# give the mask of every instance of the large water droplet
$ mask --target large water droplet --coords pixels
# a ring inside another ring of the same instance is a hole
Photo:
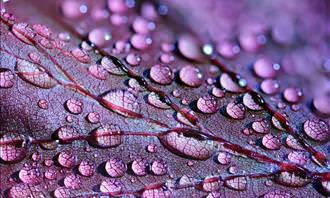
[[[225,184],[228,188],[239,191],[243,191],[247,189],[247,185],[248,183],[247,178],[242,176],[237,176],[239,177],[235,177],[230,179],[225,180]]]
[[[322,115],[326,116],[330,116],[330,108],[329,103],[330,105],[330,98],[327,96],[321,96],[323,95],[316,97],[314,98],[312,103],[314,108],[315,108],[316,112]]]
[[[310,119],[305,122],[303,126],[304,131],[308,137],[309,137],[314,140],[319,141],[328,141],[330,138],[329,126],[328,125],[325,121],[317,119]]]
[[[131,168],[134,173],[135,174],[139,176],[145,176],[147,173],[147,163],[145,159],[141,158],[138,158],[134,160],[131,165]]]
[[[105,75],[107,74],[105,69],[101,66],[97,64],[94,64],[88,67],[88,71],[91,75],[97,79],[102,80],[106,80],[107,76]]]
[[[57,157],[57,161],[62,167],[69,168],[73,167],[75,163],[75,156],[69,151],[63,151],[59,153]]]
[[[0,68],[0,88],[11,88],[14,84],[14,75],[12,71],[6,68]]]
[[[41,173],[39,169],[35,167],[29,166],[24,166],[19,172],[18,176],[21,181],[26,184],[34,184],[34,185],[39,183],[41,178]]]
[[[231,118],[241,120],[239,119],[243,119],[245,118],[245,114],[246,110],[244,105],[242,103],[233,102],[229,103],[226,107],[226,112]]]
[[[255,132],[264,134],[269,132],[269,127],[270,127],[267,121],[263,119],[263,120],[254,121],[252,124],[252,128]]]
[[[219,107],[218,101],[213,97],[208,95],[202,97],[197,100],[197,108],[203,113],[212,114],[218,111]]]
[[[146,50],[152,43],[152,39],[149,37],[145,35],[139,34],[135,34],[131,37],[130,41],[133,47],[139,50]]]
[[[101,64],[105,70],[107,70],[110,74],[119,75],[125,75],[125,72],[119,67],[115,64],[113,62],[111,59],[105,56],[101,60]]]
[[[127,167],[126,165],[121,159],[117,158],[111,158],[106,162],[105,167],[105,169],[109,176],[114,177],[120,177],[124,176],[125,172],[127,171]]]
[[[0,139],[0,160],[9,163],[13,163],[21,161],[26,155],[28,150],[27,147],[26,138],[22,135],[13,132],[9,132],[2,135]]]
[[[220,77],[220,85],[225,89],[228,91],[235,93],[238,93],[243,91],[243,88],[238,85],[227,73],[223,73]]]
[[[286,141],[286,145],[291,148],[297,150],[304,150],[302,146],[299,144],[298,140],[295,139],[292,135],[288,135],[285,141]]]
[[[73,114],[78,114],[82,113],[83,109],[83,105],[82,101],[78,100],[80,99],[73,98],[68,99],[65,103],[65,106],[68,111]]]
[[[193,87],[199,87],[203,82],[203,75],[199,69],[193,66],[189,65],[187,65],[180,70],[179,75],[181,81],[187,85]]]
[[[18,75],[24,80],[36,86],[41,88],[48,89],[52,88],[57,85],[57,81],[42,67],[40,65],[36,65],[25,60],[19,59],[17,61],[16,68],[17,72],[18,70]]]
[[[35,36],[36,35],[31,27],[26,23],[17,23],[12,26],[12,31],[15,36],[20,40],[25,43],[31,45],[33,45],[33,40]]]
[[[290,162],[298,164],[303,166],[304,165],[308,162],[308,157],[305,152],[297,151],[293,151],[288,154],[288,158]]]
[[[249,93],[245,93],[243,97],[243,103],[248,109],[258,111],[256,110],[261,110],[264,108],[258,104],[254,99],[252,95]]]
[[[171,132],[167,134],[160,137],[159,138],[162,144],[171,151],[178,155],[182,155],[182,156],[194,159],[201,160],[205,160],[211,157],[211,156],[214,152],[216,148],[216,144],[212,141],[208,140],[204,140],[198,139],[192,136],[193,137],[185,136],[184,134],[175,132]]]
[[[159,64],[152,66],[150,70],[150,78],[154,81],[158,83],[163,85],[167,85],[171,84],[174,78],[174,75],[170,67],[162,65],[157,65]]]
[[[184,57],[189,59],[197,61],[201,61],[203,59],[203,55],[200,47],[201,47],[196,38],[190,35],[183,35],[179,37],[177,45],[180,52]]]
[[[226,152],[219,152],[217,156],[217,160],[219,163],[223,165],[227,165],[231,162],[231,158],[232,158],[231,154],[230,154]]]
[[[309,182],[310,184],[310,179],[306,177],[298,175],[294,174],[296,173],[284,172],[280,172],[282,173],[278,173],[275,177],[275,181],[280,184],[283,185],[291,187],[301,187],[307,185]]]
[[[108,45],[112,37],[110,32],[104,28],[97,28],[95,29],[94,29],[90,32],[89,33],[88,38],[90,42],[94,44],[98,47],[104,47]]]
[[[78,167],[78,170],[80,174],[84,176],[89,177],[93,175],[95,171],[95,166],[93,162],[89,160],[88,160],[85,159],[81,161]]]
[[[104,106],[117,113],[127,117],[139,117],[140,107],[139,102],[138,104],[137,99],[130,91],[122,89],[114,89],[116,90],[111,90],[103,94],[102,95],[102,103]]]
[[[123,140],[122,133],[120,129],[117,125],[107,124],[104,125],[99,127],[91,132],[89,140],[92,144],[98,147],[105,148],[115,147],[121,144]]]

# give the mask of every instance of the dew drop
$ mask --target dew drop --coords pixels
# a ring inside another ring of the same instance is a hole
[[[233,58],[238,54],[240,53],[240,47],[237,45],[231,42],[226,41],[224,42],[219,42],[217,46],[216,47],[218,53],[223,57],[229,59]]]
[[[292,135],[288,135],[285,141],[286,141],[286,145],[291,148],[297,150],[304,150],[303,148],[299,143]]]
[[[185,84],[192,87],[199,87],[203,82],[203,75],[199,69],[193,66],[189,65],[187,65],[180,70],[179,75],[181,81]]]
[[[262,110],[264,108],[258,104],[254,99],[252,95],[249,93],[245,93],[243,97],[243,103],[248,109],[258,111],[258,110]]]
[[[160,60],[162,63],[167,64],[172,63],[175,59],[176,58],[172,55],[165,53],[160,56]]]
[[[288,156],[289,161],[293,163],[298,164],[303,166],[304,165],[308,162],[308,155],[307,157],[306,153],[299,151],[293,151],[289,153]]]
[[[230,76],[229,74],[225,73],[223,73],[220,77],[220,84],[222,87],[228,91],[235,93],[238,93],[243,92],[243,88],[238,85]]]
[[[127,167],[126,165],[121,159],[113,157],[108,160],[107,161],[105,165],[105,169],[109,176],[113,177],[115,178],[124,176],[125,172],[127,171]]]
[[[89,32],[88,36],[88,40],[92,43],[96,45],[98,47],[104,47],[108,45],[112,37],[110,32],[104,28],[96,28]]]
[[[150,153],[156,153],[158,149],[157,145],[155,144],[149,144],[147,147],[147,151]]]
[[[56,180],[57,178],[57,172],[54,168],[50,168],[46,170],[44,174],[45,178],[49,180]]]
[[[162,109],[168,109],[171,107],[166,104],[167,103],[162,102],[157,94],[153,92],[152,92],[148,94],[147,100],[148,104],[149,104],[155,107]]]
[[[330,98],[326,96],[319,96],[315,98],[314,97],[312,104],[316,111],[316,112],[325,116],[330,116],[330,108],[329,106],[330,102]]]
[[[273,95],[278,93],[280,89],[280,85],[278,81],[277,80],[269,79],[265,79],[267,80],[263,80],[260,85],[260,88],[262,92],[268,95]]]
[[[73,114],[78,114],[82,113],[83,109],[83,105],[82,101],[78,100],[80,99],[73,98],[68,99],[65,103],[65,106],[68,111]]]
[[[196,38],[190,35],[184,34],[186,35],[181,35],[178,39],[178,44],[177,42],[178,49],[180,52],[185,58],[197,61],[201,61],[203,59],[203,55],[200,47],[201,47]]]
[[[302,97],[303,95],[302,91],[300,89],[292,87],[288,87],[290,88],[286,88],[283,93],[283,96],[285,100],[291,103],[298,103]]]
[[[156,175],[165,175],[167,172],[167,167],[166,163],[162,160],[156,160],[151,163],[151,167],[150,168],[152,172]]]
[[[123,141],[122,133],[120,129],[117,125],[110,124],[106,124],[97,128],[91,132],[89,140],[91,144],[101,148],[106,148],[115,147],[121,144]]]
[[[188,126],[194,127],[194,126],[184,115],[179,112],[177,112],[176,115],[177,122],[178,120],[179,122]],[[195,112],[193,111],[188,110],[190,109],[185,108],[181,110],[184,112],[185,112],[189,114],[189,116],[196,117]]]
[[[18,39],[27,44],[32,45],[33,45],[34,41],[33,38],[34,40],[35,35],[36,35],[31,27],[26,23],[17,23],[12,26],[12,32]]]
[[[247,178],[242,176],[237,176],[239,177],[234,177],[230,179],[225,180],[225,183],[226,187],[230,188],[230,189],[238,191],[243,191],[247,189]]]
[[[79,48],[75,48],[72,50],[71,51],[72,56],[76,58],[76,60],[77,60],[82,63],[86,64],[90,64],[91,63],[91,59],[89,55],[85,52]]]
[[[242,103],[232,102],[230,103],[226,106],[226,112],[231,118],[235,119],[240,120],[245,118],[245,114],[246,110],[244,105]]]
[[[78,169],[79,173],[83,176],[89,177],[93,175],[95,170],[95,166],[93,162],[89,160],[88,160],[85,159],[81,161],[78,167]]]
[[[328,125],[325,121],[317,119],[311,119],[304,122],[303,128],[306,135],[312,139],[318,141],[328,141],[330,138],[329,126]]]
[[[207,95],[202,97],[197,100],[197,107],[202,113],[211,114],[212,114],[218,111],[219,107],[220,109],[218,102],[214,97]]]
[[[155,28],[155,24],[153,22],[149,22],[145,19],[141,17],[136,17],[132,24],[132,26],[133,30],[137,33],[143,34],[147,34],[152,30]]]
[[[63,151],[58,154],[57,161],[62,167],[69,168],[73,167],[75,163],[75,156],[73,156],[73,154],[69,151]]]
[[[230,164],[232,156],[230,156],[232,155],[226,152],[219,152],[217,156],[217,160],[220,164],[225,165],[226,165]]]
[[[28,148],[27,150],[26,138],[22,135],[13,132],[9,132],[2,135],[0,139],[0,160],[9,163],[15,163],[20,161],[25,157],[27,153]]]
[[[65,187],[59,187],[55,189],[54,193],[54,197],[57,198],[62,198],[73,197],[75,196],[73,192],[71,192],[71,190]]]
[[[310,179],[309,179],[306,177],[297,175],[294,173],[285,172],[281,172],[275,176],[275,181],[279,184],[291,187],[302,187],[310,183]]]
[[[175,132],[171,132],[159,137],[159,138],[162,144],[172,152],[178,155],[180,155],[188,158],[200,160],[204,160],[209,159],[214,152],[216,148],[216,145],[214,141],[208,140],[201,140],[194,137],[185,136],[184,134]]]
[[[272,190],[263,195],[263,198],[292,198],[291,194],[288,192],[280,190]]]
[[[139,65],[142,59],[141,58],[138,54],[134,53],[131,53],[127,55],[125,60],[127,60],[125,61],[131,65],[131,66],[135,66]]]
[[[268,133],[269,133],[269,127],[270,127],[266,120],[263,119],[263,120],[254,121],[252,124],[252,128],[255,132],[263,134]]]
[[[79,137],[79,134],[75,128],[71,126],[65,125],[66,126],[62,126],[56,130],[56,136],[60,141],[62,143],[70,143],[78,137]]]
[[[281,131],[285,131],[285,129],[282,125],[280,121],[274,116],[272,116],[271,120],[274,127],[277,129]],[[287,118],[287,116],[283,116],[286,118]]]
[[[110,74],[119,75],[125,75],[125,73],[120,67],[113,63],[113,61],[109,58],[105,56],[101,59],[101,64],[105,70],[109,72]]]
[[[134,160],[131,165],[131,168],[135,175],[136,174],[138,176],[144,176],[148,173],[146,171],[147,165],[147,164],[146,160],[141,158],[138,158]]]
[[[133,47],[137,49],[138,50],[146,50],[152,43],[152,39],[149,37],[145,35],[141,34],[135,34],[131,37],[130,41]]]
[[[24,80],[36,86],[41,88],[48,89],[52,88],[57,85],[57,81],[52,77],[50,75],[44,68],[38,65],[36,65],[25,60],[19,59],[18,58],[16,65],[16,70],[18,71],[18,75]]]
[[[6,68],[0,68],[0,88],[11,88],[14,84],[14,75],[12,71]]]
[[[44,142],[40,144],[41,148],[48,150],[55,150],[58,146],[58,140],[54,141]]]
[[[212,91],[212,95],[218,98],[223,98],[225,95],[224,91],[216,87],[213,87],[211,93]]]
[[[258,59],[254,62],[253,67],[254,71],[257,76],[261,78],[272,78],[276,77],[276,73],[279,68],[275,66],[274,65],[273,61],[269,58],[265,57],[263,57]]]
[[[91,65],[88,67],[88,71],[91,75],[97,79],[102,80],[106,80],[107,78],[106,74],[107,74],[105,69],[101,66],[97,64],[92,64],[94,65]]]
[[[266,148],[272,150],[276,150],[280,149],[281,145],[280,139],[275,136],[271,134],[265,134],[267,135],[263,136],[262,141],[262,145]]]
[[[80,177],[76,174],[72,173],[70,174],[65,177],[63,182],[65,187],[67,187],[67,188],[76,190],[81,188],[81,182]]]
[[[221,185],[220,181],[218,177],[210,176],[206,177],[203,181],[202,186],[203,191],[208,192],[212,192],[219,191]]]
[[[169,66],[161,65],[157,65],[159,64],[152,66],[150,70],[150,77],[153,81],[162,85],[167,85],[171,84],[174,78],[174,75],[170,67]]]
[[[5,11],[3,13],[2,9],[0,13],[1,15],[1,19],[10,24],[11,25],[13,25],[14,24],[16,19],[15,19],[14,15]]]
[[[40,182],[41,174],[40,170],[37,168],[30,166],[23,166],[25,167],[21,168],[18,174],[19,179],[24,183],[27,184],[32,184],[34,185],[39,183]]]
[[[109,10],[115,13],[123,13],[127,11],[128,9],[127,4],[126,6],[125,0],[108,0],[107,3]]]
[[[90,123],[95,124],[100,122],[100,114],[96,112],[92,112],[88,113],[88,114],[86,118]]]
[[[69,42],[71,40],[71,36],[69,32],[61,32],[58,34],[58,39],[59,37],[60,41],[65,42]]]
[[[35,186],[22,183],[18,183],[11,187],[9,191],[8,192],[8,197],[13,198],[31,197],[46,198],[45,194],[38,188]]]
[[[107,92],[102,95],[102,104],[109,109],[117,113],[127,117],[140,117],[139,113],[140,111],[140,106],[138,102],[137,103],[137,99],[130,91],[122,89],[115,89]]]
[[[79,1],[73,0],[64,0],[61,5],[61,9],[63,16],[69,19],[77,19],[82,17],[87,11],[87,6],[83,4]]]

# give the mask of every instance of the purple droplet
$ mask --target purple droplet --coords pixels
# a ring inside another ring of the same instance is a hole
[[[127,4],[126,6],[125,0],[110,0],[106,1],[108,2],[108,7],[110,10],[111,11],[115,13],[123,13],[127,11],[128,9]]]
[[[266,94],[271,95],[273,95],[279,92],[280,86],[278,81],[277,80],[267,79],[265,80],[263,80],[260,86],[261,90]]]
[[[65,106],[70,113],[74,114],[78,114],[82,113],[83,109],[83,105],[82,101],[79,100],[74,98],[71,98],[65,102]]]
[[[144,50],[148,48],[152,43],[152,39],[149,37],[145,35],[139,34],[136,34],[132,35],[132,36],[130,40],[133,47],[139,50]]]
[[[199,69],[193,66],[189,65],[187,65],[180,70],[179,75],[181,81],[187,85],[193,87],[199,87],[203,82],[203,75]]]
[[[313,99],[313,106],[317,112],[317,113],[321,114],[325,116],[329,116],[330,114],[330,98],[326,96],[318,96]]]
[[[171,84],[174,78],[174,75],[170,67],[169,66],[161,65],[157,64],[157,65],[152,66],[150,70],[150,78],[154,81],[158,83],[163,85],[167,85]]]
[[[280,149],[281,145],[280,139],[277,137],[271,134],[269,134],[265,135],[262,139],[262,145],[266,148],[272,150],[276,150]]]
[[[226,41],[224,42],[219,42],[216,48],[218,53],[223,57],[229,59],[234,58],[238,53],[239,55],[240,50],[239,46],[231,42]]]
[[[319,141],[328,141],[330,138],[330,133],[328,124],[325,121],[317,119],[312,119],[306,121],[303,126],[304,131],[308,137],[309,137],[314,140]]]
[[[269,58],[265,57],[257,59],[254,63],[253,68],[256,75],[261,78],[274,78],[276,75],[277,70],[279,69],[278,64],[276,64]]]
[[[222,75],[221,73],[220,80],[220,85],[225,89],[228,91],[235,93],[238,93],[243,91],[243,88],[238,85],[227,73],[223,73]]]
[[[208,95],[202,97],[197,100],[197,107],[201,112],[209,114],[212,114],[218,111],[219,107],[218,101],[213,97]]]
[[[283,96],[285,100],[291,103],[298,103],[302,97],[303,95],[302,91],[298,88],[292,87],[288,87],[290,88],[286,88],[283,93]]]
[[[107,161],[105,165],[105,169],[109,176],[117,178],[117,177],[121,177],[124,176],[125,172],[127,171],[127,167],[126,165],[121,159],[117,158],[112,158],[108,160]]]
[[[14,84],[14,75],[12,71],[8,69],[4,68],[0,68],[0,88],[11,88]]]
[[[88,37],[89,41],[99,47],[104,47],[108,45],[112,37],[110,31],[109,31],[104,28],[97,28],[95,29],[94,29],[90,32],[89,33]]]
[[[196,38],[190,35],[183,35],[179,37],[178,42],[178,48],[180,52],[185,58],[197,61],[201,61],[203,59],[203,55],[201,49],[201,47]]]
[[[127,60],[125,61],[131,65],[131,66],[135,66],[139,65],[142,59],[141,58],[138,54],[132,53],[131,53],[127,55],[125,60]]]
[[[97,79],[102,80],[106,80],[107,76],[106,74],[107,74],[106,70],[100,65],[96,64],[92,64],[94,65],[90,65],[88,68],[88,71],[91,75]]]
[[[241,120],[239,119],[243,119],[245,118],[245,114],[246,110],[244,105],[241,103],[232,102],[230,103],[226,106],[226,112],[231,118]]]
[[[61,5],[61,9],[62,13],[66,18],[75,19],[82,17],[87,11],[88,9],[86,5],[82,4],[82,2],[74,0],[64,0]]]
[[[258,111],[256,110],[261,110],[264,108],[257,103],[256,102],[251,95],[252,94],[247,93],[245,95],[244,93],[243,99],[243,103],[248,109]]]

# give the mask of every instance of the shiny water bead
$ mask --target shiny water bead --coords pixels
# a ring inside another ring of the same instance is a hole
[[[302,175],[299,175],[293,172],[281,172],[276,175],[275,180],[278,184],[280,184],[291,187],[301,187],[307,185],[309,182],[310,184],[310,178],[306,177]]]
[[[106,80],[107,76],[107,72],[106,71],[102,66],[97,64],[92,64],[94,65],[90,65],[88,68],[88,71],[91,75],[97,79],[102,80]]]
[[[218,98],[223,98],[225,96],[225,92],[219,88],[215,87],[213,87],[211,91],[212,95]]]
[[[216,112],[217,112],[220,107],[217,100],[213,97],[208,95],[202,97],[197,100],[197,108],[203,113],[212,114]]]
[[[181,81],[185,84],[192,87],[199,87],[203,82],[203,75],[199,69],[193,66],[189,65],[187,65],[180,70],[179,75]]]
[[[160,100],[159,96],[156,93],[152,92],[148,94],[147,98],[147,102],[151,105],[158,108],[163,109],[168,109],[171,107],[167,105],[167,104]]]
[[[131,165],[131,168],[135,175],[136,174],[138,176],[145,176],[147,173],[147,169],[146,171],[147,165],[147,164],[146,160],[141,158],[138,158],[134,160]]]
[[[202,47],[202,51],[204,54],[210,56],[208,55],[212,55],[214,50],[212,45],[207,43],[208,44],[204,44]]]
[[[90,123],[95,124],[100,122],[100,117],[101,117],[99,113],[95,112],[91,112],[87,114],[86,118]]]
[[[132,26],[133,30],[137,33],[143,34],[147,34],[151,31],[155,29],[155,23],[151,22],[150,22],[144,18],[142,17],[137,17],[133,22]]]
[[[322,96],[318,96],[314,98],[312,104],[316,111],[318,113],[325,116],[329,116],[330,114],[330,98],[327,96],[326,96],[320,95]]]
[[[94,145],[101,148],[107,148],[116,147],[122,144],[123,138],[122,133],[120,129],[117,125],[109,124],[105,124],[93,130],[90,134],[89,142],[90,140],[93,145]]]
[[[83,105],[82,101],[78,100],[80,99],[73,98],[68,99],[65,103],[65,106],[70,113],[74,114],[78,114],[82,113],[83,109]]]
[[[72,56],[76,58],[76,59],[82,63],[86,64],[90,64],[91,60],[90,56],[85,52],[82,50],[78,48],[75,48],[72,50],[71,51]]]
[[[239,40],[241,48],[248,52],[253,53],[257,52],[265,42],[266,41],[265,36],[261,34],[257,34],[250,32],[242,32],[239,36]]]
[[[109,10],[115,13],[123,13],[127,11],[128,9],[127,4],[126,6],[125,0],[108,0],[107,3]]]
[[[165,65],[161,65],[157,64],[157,65],[152,66],[150,70],[150,77],[153,81],[163,85],[167,85],[171,84],[174,78],[174,75],[170,67]]]
[[[278,93],[280,89],[280,85],[278,81],[276,80],[269,79],[265,79],[265,81],[264,79],[260,85],[261,91],[266,94],[271,95],[277,94]]]
[[[299,144],[298,140],[295,139],[292,135],[288,135],[286,139],[285,140],[287,146],[293,149],[298,150],[304,150],[304,148]]]
[[[261,106],[255,101],[250,93],[245,93],[243,97],[243,103],[248,109],[253,110],[261,110],[264,108]]]
[[[81,17],[86,13],[88,9],[86,5],[81,3],[80,1],[72,0],[66,0],[62,2],[61,7],[62,14],[67,18],[72,19],[76,19]]]
[[[125,75],[125,73],[121,68],[121,67],[115,64],[114,63],[109,57],[105,56],[103,58],[102,56],[101,62],[101,66],[107,71],[111,74],[118,75]]]
[[[255,132],[264,134],[269,132],[270,129],[268,128],[270,127],[267,121],[265,120],[257,120],[259,121],[254,121],[252,124],[252,128]]]
[[[231,154],[230,154],[226,152],[219,152],[217,156],[217,160],[219,163],[223,165],[227,165],[231,162],[231,158],[232,158]]]
[[[152,162],[150,168],[152,172],[156,175],[165,175],[167,172],[167,164],[162,160],[156,160]]]
[[[75,156],[69,151],[63,151],[59,153],[57,157],[57,161],[62,167],[69,168],[73,167],[75,163]]]
[[[128,20],[127,16],[124,16],[120,14],[115,14],[115,13],[110,16],[110,21],[112,25],[116,26],[120,26],[126,24]]]
[[[14,73],[10,70],[6,68],[0,68],[0,88],[11,88],[14,84]]]
[[[243,91],[244,89],[229,76],[230,75],[226,73],[222,73],[224,74],[221,74],[220,79],[220,85],[225,89],[228,91],[235,93],[238,93]]]
[[[34,24],[32,27],[36,32],[38,34],[41,36],[48,38],[50,38],[52,34],[52,31],[46,26],[42,24]]]
[[[25,166],[19,171],[18,176],[21,181],[26,184],[34,184],[32,185],[38,184],[41,180],[41,173],[39,169],[35,167],[31,166]]]
[[[247,178],[242,176],[243,177],[236,177],[229,179],[225,180],[225,186],[233,190],[239,191],[243,191],[247,189],[247,185],[248,183]]]
[[[142,59],[141,58],[138,54],[132,53],[131,53],[127,55],[125,60],[127,60],[125,61],[131,65],[131,66],[135,66],[139,65]]]
[[[139,50],[146,50],[152,43],[152,39],[146,35],[139,34],[135,34],[131,37],[130,41],[133,47]]]
[[[167,64],[172,63],[175,59],[175,57],[173,55],[165,53],[163,53],[162,55],[161,53],[160,60],[161,62],[165,64]]]
[[[69,188],[70,189],[76,190],[81,188],[81,180],[79,176],[79,175],[72,173],[69,174],[64,178],[63,182],[65,187]]]
[[[303,166],[304,165],[308,162],[308,157],[305,152],[297,151],[292,151],[288,154],[288,158],[290,162],[298,164]]]
[[[113,194],[120,194],[121,190],[122,192],[123,187],[123,183],[121,181],[114,179],[107,179],[103,181],[102,181],[100,185],[100,190],[102,193]]]
[[[325,121],[317,119],[311,119],[304,122],[303,128],[306,135],[312,139],[318,141],[327,141],[330,139],[330,135],[329,126]]]
[[[280,149],[281,145],[280,139],[277,137],[271,134],[265,134],[267,135],[263,136],[262,141],[262,145],[266,148],[272,150],[276,150]]]
[[[14,198],[31,197],[46,198],[46,196],[44,192],[38,186],[21,183],[20,183],[13,185],[10,189],[6,190],[6,193],[5,193],[7,197]]]
[[[196,38],[190,35],[184,34],[186,35],[181,35],[178,39],[178,44],[177,42],[178,49],[180,52],[185,58],[197,61],[201,61],[203,59],[203,55],[199,44]]]
[[[104,28],[96,28],[89,32],[88,36],[88,40],[92,43],[96,45],[98,47],[105,47],[109,44],[112,37],[110,31]]]
[[[0,139],[0,143],[11,142],[19,142],[16,144],[0,144],[0,157],[1,161],[3,161],[7,163],[14,163],[22,160],[26,155],[28,150],[26,142],[27,141],[25,136],[12,132],[8,132],[3,134]]]
[[[127,167],[126,165],[121,159],[113,157],[106,161],[105,168],[105,169],[109,176],[114,177],[120,177],[124,176],[125,172],[127,171]]]
[[[233,58],[238,54],[240,53],[240,47],[232,42],[226,41],[222,42],[219,42],[216,47],[217,52],[223,57],[229,59]]]
[[[212,192],[219,191],[220,187],[221,187],[221,183],[219,178],[214,176],[208,176],[205,178],[204,179],[202,183],[202,187],[203,191],[208,192]]]
[[[253,67],[255,73],[258,77],[266,79],[267,78],[272,78],[276,77],[277,72],[279,69],[279,65],[275,63],[270,58],[266,57],[263,57],[258,59],[254,62]]]
[[[95,171],[95,167],[94,163],[90,160],[87,160],[85,159],[81,161],[78,167],[78,169],[79,173],[83,176],[89,177],[93,175]]]
[[[286,88],[283,93],[283,96],[285,100],[291,103],[298,103],[302,97],[303,95],[302,91],[298,88],[292,87],[288,87],[290,88]]]
[[[245,118],[245,114],[246,110],[244,105],[241,103],[232,102],[230,103],[226,106],[226,112],[231,118],[241,120],[239,119],[243,119]]]
[[[15,23],[12,27],[12,32],[18,39],[27,44],[32,45],[33,45],[34,41],[35,40],[33,40],[36,35],[36,34],[33,30],[31,26],[26,23]]]

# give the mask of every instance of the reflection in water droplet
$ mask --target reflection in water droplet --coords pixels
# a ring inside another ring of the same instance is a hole
[[[167,103],[162,102],[157,94],[153,92],[152,92],[148,94],[147,99],[148,104],[149,104],[155,107],[162,109],[168,109],[171,107],[166,104]]]
[[[246,110],[244,105],[241,103],[232,102],[230,103],[226,106],[226,112],[231,118],[241,120],[239,119],[243,119],[245,118],[245,114]]]
[[[88,114],[86,118],[90,123],[95,124],[100,122],[100,114],[96,112],[92,112],[88,113]]]
[[[281,143],[278,137],[275,136],[271,134],[269,134],[265,135],[262,139],[262,145],[266,148],[272,150],[276,150],[280,149],[281,145]]]
[[[78,169],[79,173],[83,176],[89,177],[93,175],[95,170],[94,170],[95,168],[94,163],[92,161],[84,159],[84,160],[81,161],[78,167]]]
[[[282,173],[278,173],[275,177],[275,181],[279,184],[291,187],[301,187],[307,185],[309,182],[310,184],[310,179],[306,177],[297,175],[294,173],[284,172],[280,172]]]
[[[133,47],[137,49],[138,50],[146,50],[152,43],[152,39],[149,37],[145,35],[139,34],[135,34],[131,37],[130,41]]]
[[[203,55],[201,50],[200,45],[197,40],[197,39],[190,35],[183,35],[178,38],[178,43],[177,45],[180,52],[185,58],[197,61],[199,61],[203,59]]]
[[[106,70],[110,73],[116,75],[125,75],[125,72],[119,67],[113,63],[111,59],[105,56],[101,60],[101,64],[105,70]]]
[[[69,188],[70,189],[75,189],[73,190],[80,189],[81,187],[81,181],[79,175],[72,173],[70,174],[65,177],[63,182],[65,187]]]
[[[266,120],[257,120],[259,121],[254,121],[252,124],[252,128],[255,132],[264,134],[269,132],[270,127]]]
[[[253,68],[256,75],[261,78],[274,78],[276,75],[277,70],[279,69],[278,64],[275,65],[275,64],[271,59],[267,57],[257,59],[254,63]]]

